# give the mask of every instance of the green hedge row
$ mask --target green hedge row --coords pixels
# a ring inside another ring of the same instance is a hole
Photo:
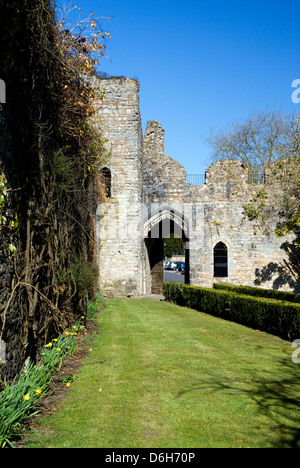
[[[271,298],[279,300],[297,303],[300,303],[300,294],[269,289],[263,289],[254,287],[235,285],[224,283],[214,283],[214,289],[220,289],[224,290],[252,296],[256,296],[260,297]]]
[[[265,298],[242,295],[229,291],[217,289],[209,289],[174,283],[164,283],[164,289],[163,291],[166,301],[172,302],[178,305],[187,307],[250,327],[276,335],[289,340],[300,339],[300,305],[294,303]]]

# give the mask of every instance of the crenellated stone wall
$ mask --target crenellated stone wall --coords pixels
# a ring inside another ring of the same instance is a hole
[[[177,162],[155,150],[155,145],[148,140],[159,135],[161,149],[163,132],[158,122],[150,122],[146,130],[144,150],[144,186],[145,200],[148,204],[158,202],[171,206],[177,203],[182,204],[182,213],[188,216],[190,211],[197,210],[198,218],[196,236],[193,229],[188,233],[190,256],[190,284],[211,287],[213,283],[222,281],[232,283],[252,286],[257,285],[269,288],[293,289],[297,286],[286,265],[287,255],[281,247],[284,242],[291,240],[293,236],[283,239],[277,238],[274,231],[279,218],[275,209],[274,176],[270,177],[270,184],[258,186],[249,183],[248,170],[238,161],[221,161],[213,163],[205,173],[205,185],[197,186],[187,184],[184,168]],[[246,216],[244,206],[250,202],[260,190],[266,193],[269,214],[264,225],[256,220],[250,221]],[[215,246],[220,241],[228,247],[228,276],[224,278],[214,277],[213,267],[214,263],[213,252]],[[279,168],[274,170],[280,180]]]

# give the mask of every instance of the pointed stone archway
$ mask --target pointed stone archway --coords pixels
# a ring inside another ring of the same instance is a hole
[[[176,210],[167,207],[156,212],[144,225],[144,237],[148,259],[148,268],[146,274],[150,275],[150,281],[146,282],[150,285],[150,290],[151,294],[162,294],[163,290],[164,276],[164,249],[163,240],[173,234],[175,238],[182,238],[185,243],[185,261],[186,265],[185,276],[185,283],[189,284],[189,260],[188,237],[188,224],[183,215],[183,214]]]

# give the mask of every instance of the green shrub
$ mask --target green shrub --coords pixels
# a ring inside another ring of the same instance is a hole
[[[97,265],[92,263],[78,258],[73,261],[71,266],[71,270],[78,290],[81,294],[86,291],[91,291],[96,288],[98,281],[99,273],[99,269]]]
[[[104,304],[104,303],[101,290],[96,294],[95,301],[91,302],[88,303],[87,308],[87,319],[90,320],[94,319],[97,313],[103,308]]]
[[[72,161],[59,150],[59,151],[53,153],[52,157],[53,169],[56,176],[56,181],[57,187],[61,190],[65,191],[69,190],[75,177],[74,174],[74,165]]]
[[[296,303],[300,303],[300,294],[296,293],[275,290],[269,289],[264,289],[255,287],[235,285],[224,283],[214,283],[214,289],[220,289],[247,295],[254,296],[270,298]]]
[[[173,283],[164,283],[164,293],[166,300],[184,306],[253,328],[280,336],[281,338],[292,340],[300,337],[300,305],[289,302],[276,299],[248,296],[229,291],[218,289],[209,289]]]

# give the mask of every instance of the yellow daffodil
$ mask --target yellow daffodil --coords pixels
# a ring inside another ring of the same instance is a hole
[[[68,388],[72,385],[71,384],[69,381],[66,385],[67,389]]]
[[[30,399],[30,394],[27,394],[23,396],[24,401],[29,401]]]
[[[38,395],[40,395],[42,392],[43,391],[39,388],[35,390],[35,393]]]

